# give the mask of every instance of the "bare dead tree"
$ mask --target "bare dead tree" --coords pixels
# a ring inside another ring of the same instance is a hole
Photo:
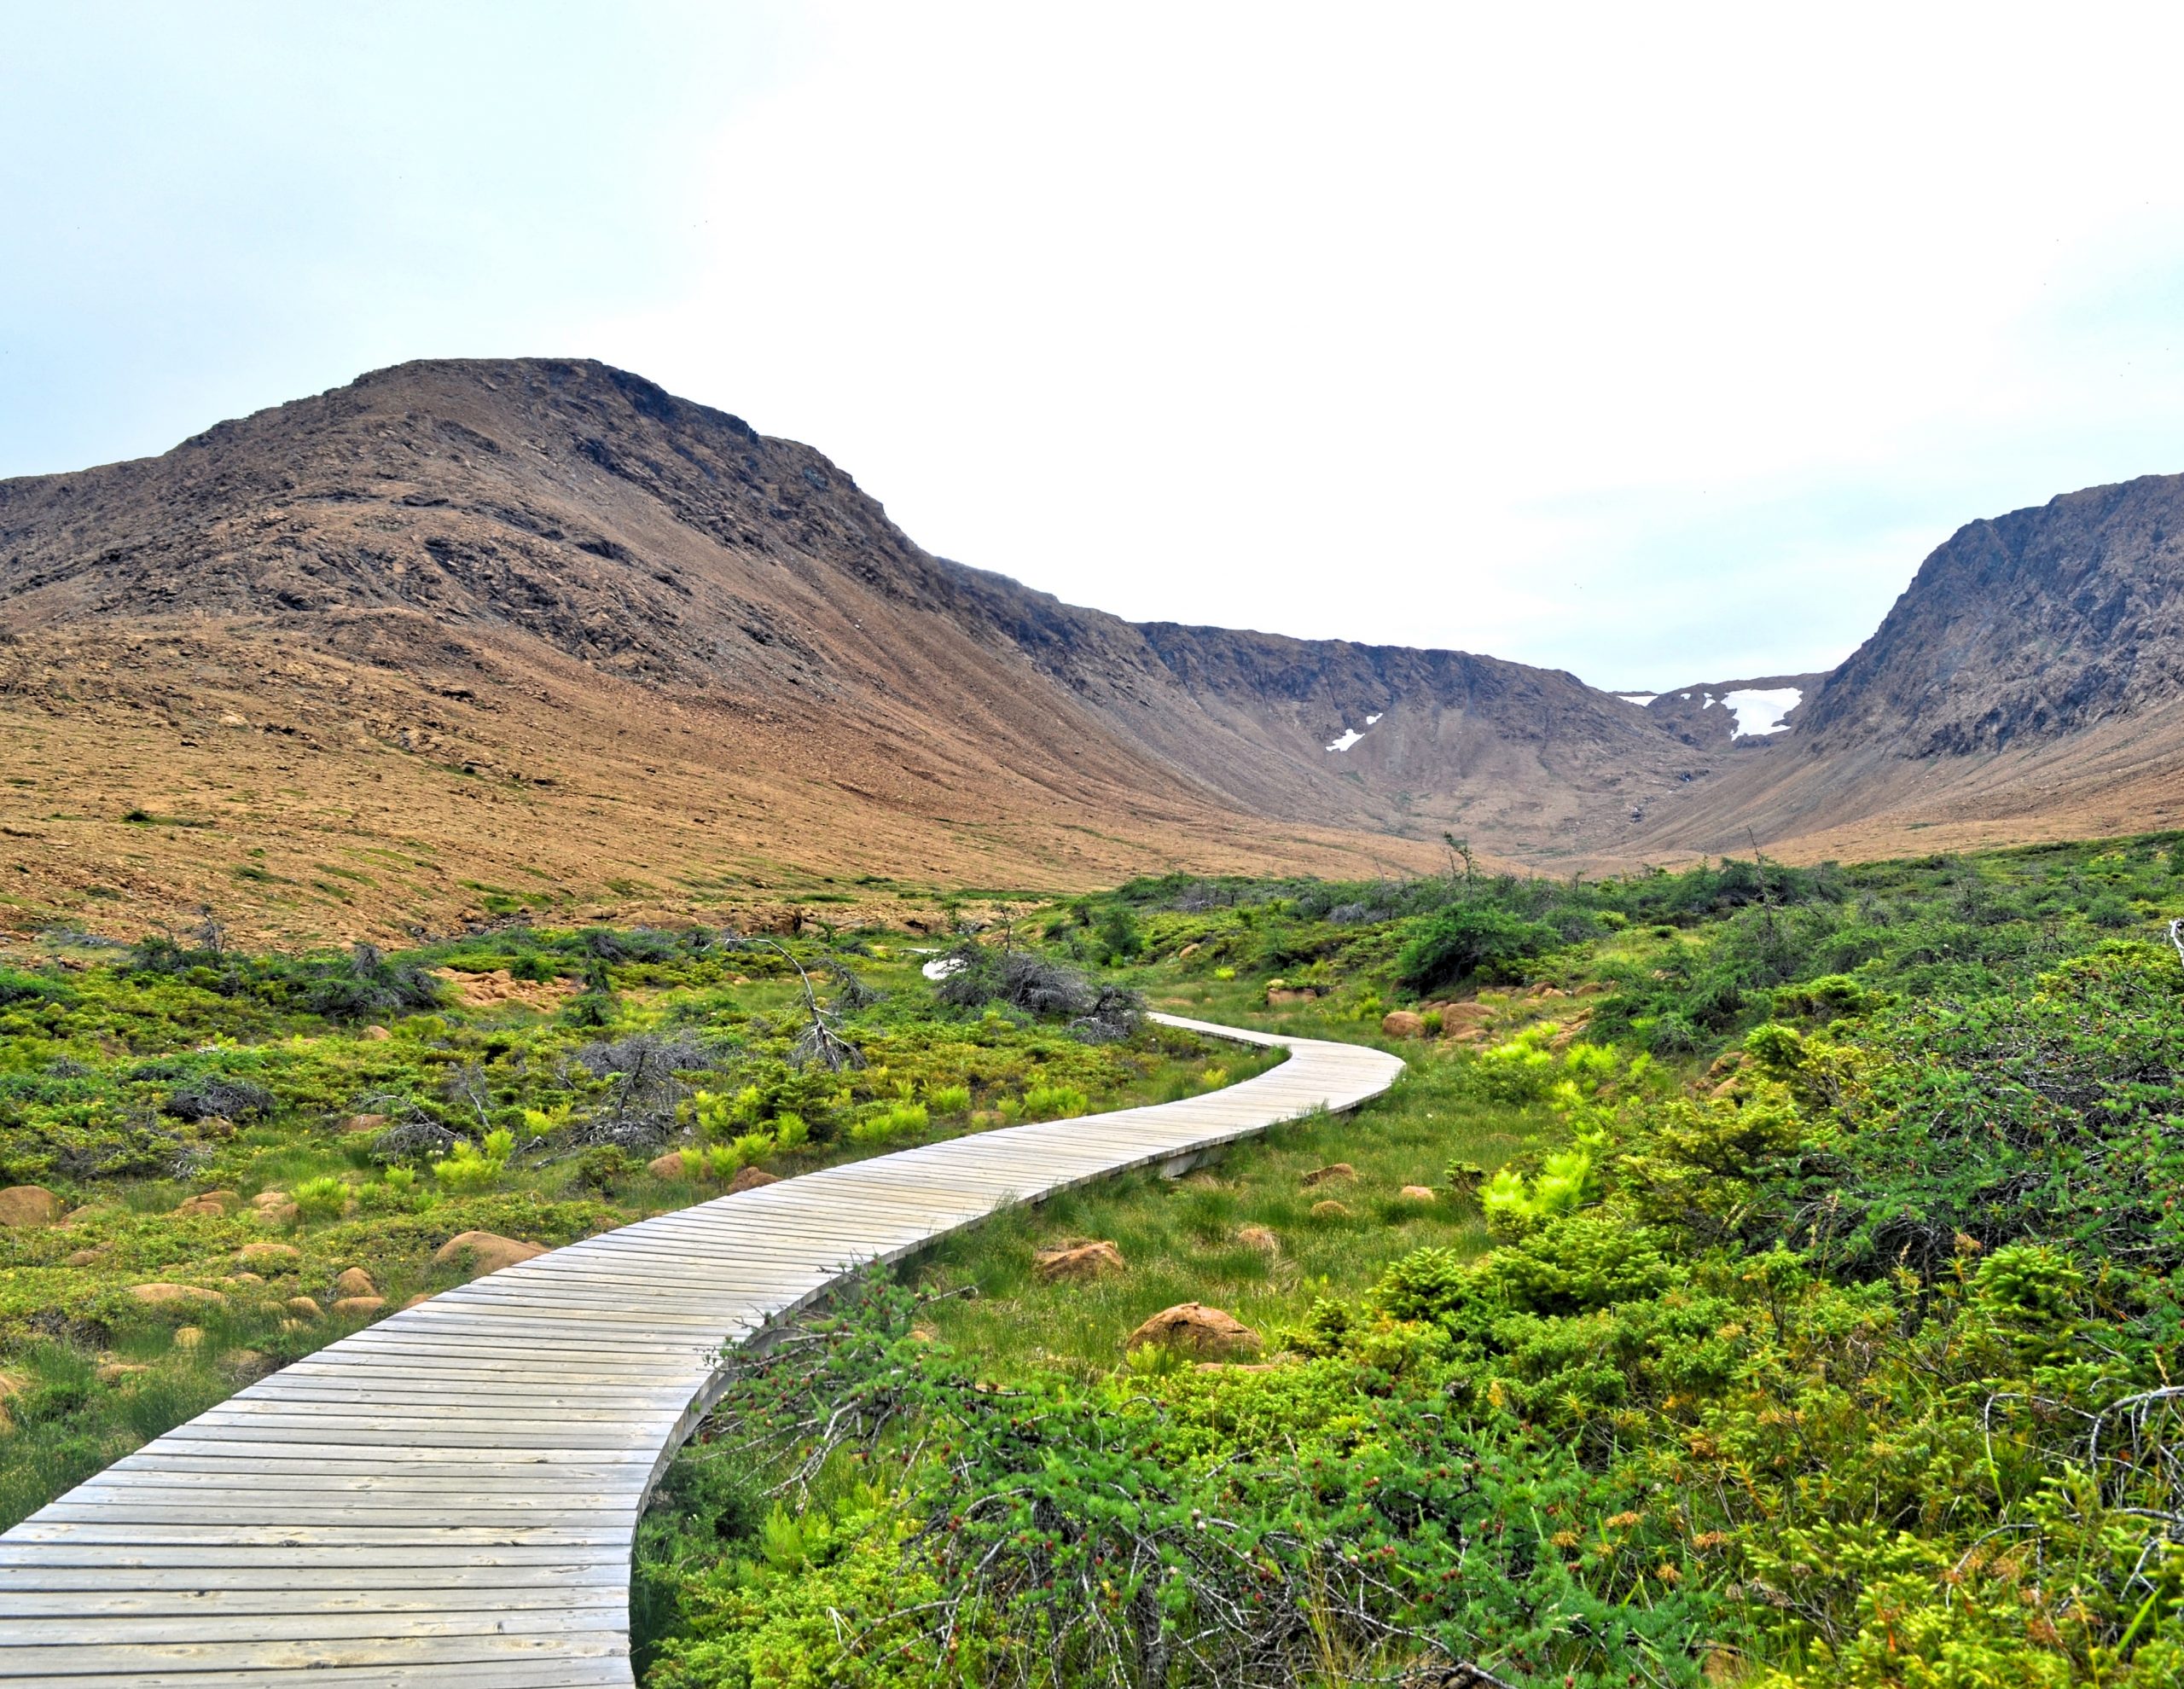
[[[2184,962],[2184,918],[2172,920],[2169,927],[2169,936],[2173,946],[2176,949],[2181,962]]]
[[[868,1064],[863,1052],[837,1032],[819,1002],[809,972],[787,948],[769,937],[752,941],[777,950],[793,966],[801,984],[809,1026],[792,1048],[791,1060],[799,1066],[817,1059],[834,1071],[862,1069]]]

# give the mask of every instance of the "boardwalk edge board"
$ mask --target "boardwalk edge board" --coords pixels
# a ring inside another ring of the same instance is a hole
[[[1164,1024],[1289,1054],[1268,1072],[1200,1098],[977,1134],[845,1164],[643,1221],[520,1262],[334,1343],[150,1442],[0,1536],[0,1682],[78,1689],[311,1683],[326,1689],[549,1689],[630,1686],[626,1602],[635,1523],[665,1466],[729,1383],[723,1349],[752,1345],[872,1265],[892,1262],[1005,1209],[1139,1168],[1179,1173],[1222,1146],[1321,1109],[1343,1112],[1387,1091],[1404,1064],[1370,1047],[1261,1033],[1161,1014]],[[581,1586],[610,1593],[554,1605],[538,1590]],[[492,1601],[493,1576],[512,1599]]]

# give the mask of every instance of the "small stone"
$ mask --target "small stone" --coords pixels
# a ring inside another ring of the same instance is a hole
[[[65,1257],[65,1264],[78,1267],[89,1266],[96,1263],[104,1257],[105,1251],[99,1248],[84,1248],[73,1251]]]
[[[279,1329],[285,1333],[299,1332],[308,1328],[308,1322],[300,1319],[291,1317],[282,1320]]]
[[[1035,1253],[1034,1276],[1041,1283],[1091,1280],[1112,1273],[1124,1270],[1126,1263],[1117,1245],[1111,1240],[1075,1242],[1039,1250]]]
[[[1422,1036],[1425,1030],[1424,1019],[1420,1013],[1405,1010],[1394,1010],[1384,1015],[1380,1027],[1385,1036],[1411,1038]]]
[[[1272,1229],[1262,1225],[1250,1224],[1240,1228],[1235,1235],[1239,1244],[1269,1256],[1278,1255],[1281,1249],[1280,1238]]]
[[[230,1206],[241,1200],[235,1192],[224,1190],[217,1190],[201,1193],[186,1199],[171,1212],[177,1216],[209,1216],[217,1217],[224,1216]]]
[[[401,1304],[403,1310],[414,1308],[431,1299],[433,1292],[421,1291],[411,1296]]]
[[[103,1363],[96,1367],[95,1375],[99,1383],[108,1384],[118,1384],[130,1377],[149,1370],[148,1365],[142,1363],[117,1362]]]
[[[153,1306],[221,1305],[228,1300],[222,1293],[199,1286],[170,1282],[152,1282],[131,1286],[129,1293],[136,1302]]]
[[[278,1205],[288,1202],[291,1199],[287,1192],[276,1189],[269,1189],[259,1192],[249,1199],[250,1206],[258,1208]]]
[[[441,1246],[433,1257],[433,1265],[443,1266],[467,1263],[473,1275],[489,1274],[547,1252],[544,1245],[507,1238],[484,1231],[473,1230],[460,1233]]]
[[[206,1335],[201,1328],[195,1326],[184,1326],[177,1328],[173,1334],[173,1341],[176,1347],[186,1349],[194,1349],[200,1346]]]
[[[1132,1332],[1124,1344],[1127,1353],[1151,1344],[1181,1350],[1199,1359],[1222,1359],[1257,1350],[1262,1343],[1258,1334],[1223,1310],[1194,1302],[1172,1306],[1151,1317]]]
[[[1302,1175],[1301,1183],[1307,1188],[1326,1184],[1354,1181],[1358,1176],[1353,1165],[1345,1163],[1336,1163],[1309,1171]]]
[[[254,1267],[266,1267],[279,1272],[300,1260],[300,1252],[294,1245],[272,1241],[255,1241],[244,1245],[236,1251],[236,1259]]]
[[[341,1297],[334,1302],[330,1311],[337,1317],[357,1318],[375,1314],[386,1306],[386,1298],[376,1295],[358,1295]]]
[[[265,1281],[261,1276],[254,1273],[246,1271],[227,1275],[224,1281],[231,1286],[244,1287],[262,1286]]]
[[[383,1025],[374,1024],[364,1027],[359,1036],[368,1041],[378,1042],[391,1039],[392,1034],[388,1028]]]
[[[361,1268],[351,1267],[340,1273],[334,1280],[334,1288],[342,1297],[369,1297],[377,1294],[377,1288],[369,1274]]]
[[[1327,1199],[1315,1204],[1310,1211],[1313,1217],[1326,1220],[1347,1218],[1350,1211],[1346,1205],[1338,1200]]]
[[[648,1163],[648,1171],[653,1176],[666,1179],[681,1179],[692,1176],[684,1152],[676,1151],[662,1154]]]
[[[315,1299],[308,1296],[299,1295],[287,1299],[282,1305],[296,1317],[306,1320],[316,1320],[322,1317],[322,1309]]]
[[[299,1218],[299,1206],[292,1200],[285,1200],[277,1204],[270,1204],[258,1207],[255,1211],[258,1221],[262,1224],[276,1227],[283,1227],[293,1223]]]
[[[241,1348],[224,1352],[218,1357],[220,1364],[232,1371],[247,1373],[255,1373],[264,1368],[265,1358],[262,1352],[250,1348]]]
[[[747,1166],[739,1170],[726,1187],[724,1194],[730,1195],[739,1194],[780,1182],[779,1177],[755,1166]]]
[[[1402,1187],[1399,1193],[1401,1198],[1415,1202],[1432,1203],[1438,1200],[1437,1194],[1431,1187],[1420,1185],[1409,1185]]]
[[[51,1190],[36,1185],[22,1185],[0,1189],[0,1227],[31,1228],[48,1226],[58,1221],[67,1208],[63,1200]]]

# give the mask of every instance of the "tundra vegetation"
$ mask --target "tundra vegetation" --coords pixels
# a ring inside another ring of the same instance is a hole
[[[302,958],[241,954],[211,921],[195,935],[122,946],[49,932],[0,964],[0,1526],[260,1375],[488,1263],[445,1245],[466,1232],[550,1246],[723,1193],[739,1176],[782,1175],[944,1135],[1197,1093],[1263,1060],[1145,1024],[1128,992],[1074,966],[1041,958],[1038,1005],[968,988],[940,997],[902,934],[747,940],[717,929],[549,931],[514,925],[392,955],[370,949]]]
[[[1398,1048],[1413,1065],[1397,1091],[1347,1120],[1303,1120],[1177,1181],[1139,1175],[1005,1216],[868,1286],[753,1357],[665,1481],[642,1528],[635,1603],[648,1685],[1403,1685],[2147,1686],[2184,1680],[2184,1322],[2173,1278],[2184,1252],[2184,970],[2166,926],[2184,907],[2184,842],[2167,836],[1844,868],[1788,868],[1758,858],[1593,883],[1481,875],[1374,884],[1147,879],[1018,923],[1047,954],[1186,1013]],[[1247,1328],[1216,1350],[1147,1340],[1149,1316],[1191,1301],[1216,1306]],[[1089,1268],[1058,1278],[1054,1250]]]

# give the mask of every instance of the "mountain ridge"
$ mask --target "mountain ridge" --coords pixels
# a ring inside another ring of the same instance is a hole
[[[247,872],[279,808],[257,791],[397,786],[366,830],[450,824],[508,875],[528,870],[574,899],[586,853],[624,880],[661,852],[693,898],[864,876],[1072,887],[1141,868],[1280,864],[1316,871],[1414,872],[1442,859],[1444,832],[1520,862],[1583,867],[1744,846],[1753,832],[1793,852],[1809,837],[1906,837],[1920,794],[1895,763],[1931,768],[1946,746],[1958,785],[2002,754],[2154,710],[2177,670],[2070,659],[2069,713],[2034,720],[2006,676],[1958,685],[1937,647],[1995,670],[2013,636],[1978,613],[2001,579],[2059,652],[2071,613],[2160,641],[2175,632],[2164,515],[2184,478],[2070,496],[2054,535],[2026,512],[1967,526],[1937,553],[1862,652],[1827,676],[1772,677],[1800,694],[1780,731],[1738,734],[1728,711],[1667,694],[1641,707],[1560,671],[1470,653],[1123,619],[926,553],[824,454],[590,360],[421,361],[211,427],[159,457],[0,483],[0,728],[44,760],[0,791],[0,822],[29,870],[0,920],[84,919],[189,898],[276,909],[276,926],[366,917],[299,889],[283,915]],[[211,865],[183,885],[128,812],[159,813],[160,772],[218,822],[189,830]],[[517,895],[419,870],[402,919],[441,921]],[[82,780],[102,812],[41,810],[72,757],[97,769],[86,734],[143,747],[141,760]],[[224,781],[245,730],[292,752],[289,782]],[[458,820],[480,797],[566,839],[549,850]],[[1974,694],[2018,727],[1989,744],[1949,711]],[[252,790],[260,819],[237,825],[227,788]],[[2058,574],[2074,583],[2065,607],[2029,602]],[[1989,821],[2008,804],[1990,791],[1963,800]],[[2069,563],[2068,553],[2099,543],[2117,560]],[[333,870],[278,880],[325,888]]]

